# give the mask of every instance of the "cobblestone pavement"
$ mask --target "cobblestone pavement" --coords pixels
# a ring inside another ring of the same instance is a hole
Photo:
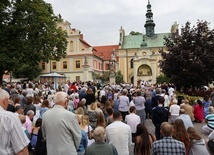
[[[204,134],[203,134],[202,130],[202,126],[206,124],[204,122],[200,123],[194,123],[196,122],[193,123],[195,130],[196,128],[196,130],[200,135],[203,139],[207,140],[208,138],[207,139],[208,136]],[[154,135],[155,135],[155,128],[153,124],[151,119],[147,119],[145,125],[150,133]],[[131,152],[128,154],[133,155],[134,155],[133,152],[134,146],[133,144],[130,148],[129,152]]]

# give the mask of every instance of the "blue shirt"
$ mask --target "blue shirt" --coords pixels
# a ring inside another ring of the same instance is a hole
[[[88,140],[87,135],[85,131],[81,130],[82,137],[81,140],[79,147],[77,151],[79,153],[84,153],[85,151],[86,146],[87,148]]]

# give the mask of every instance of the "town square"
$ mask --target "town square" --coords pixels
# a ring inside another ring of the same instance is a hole
[[[152,155],[214,155],[214,24],[212,15],[214,2],[210,0],[203,2],[191,0],[187,2],[183,0],[176,2],[168,0],[138,0],[134,1],[128,0],[124,1],[120,0],[111,1],[103,0],[81,1],[67,0],[1,0],[0,5],[0,122],[0,155]]]

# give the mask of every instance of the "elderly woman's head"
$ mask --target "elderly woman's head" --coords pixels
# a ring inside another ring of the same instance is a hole
[[[106,141],[105,140],[106,134],[105,128],[100,126],[96,127],[93,133],[93,138],[94,136],[95,141],[102,142]]]

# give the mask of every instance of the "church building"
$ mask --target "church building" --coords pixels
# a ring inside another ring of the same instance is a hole
[[[158,63],[162,58],[160,52],[159,54],[159,50],[166,50],[166,48],[164,44],[164,36],[168,36],[172,33],[155,33],[155,25],[156,25],[153,19],[153,15],[151,7],[150,1],[148,1],[147,7],[145,27],[145,34],[138,33],[134,34],[125,35],[125,31],[121,26],[120,30],[120,34],[119,47],[117,55],[119,58],[119,65],[118,69],[122,72],[124,80],[127,83],[131,83],[135,85],[139,85],[140,81],[149,81],[153,83],[156,83],[156,77],[160,75],[160,68],[158,67],[159,63]]]

